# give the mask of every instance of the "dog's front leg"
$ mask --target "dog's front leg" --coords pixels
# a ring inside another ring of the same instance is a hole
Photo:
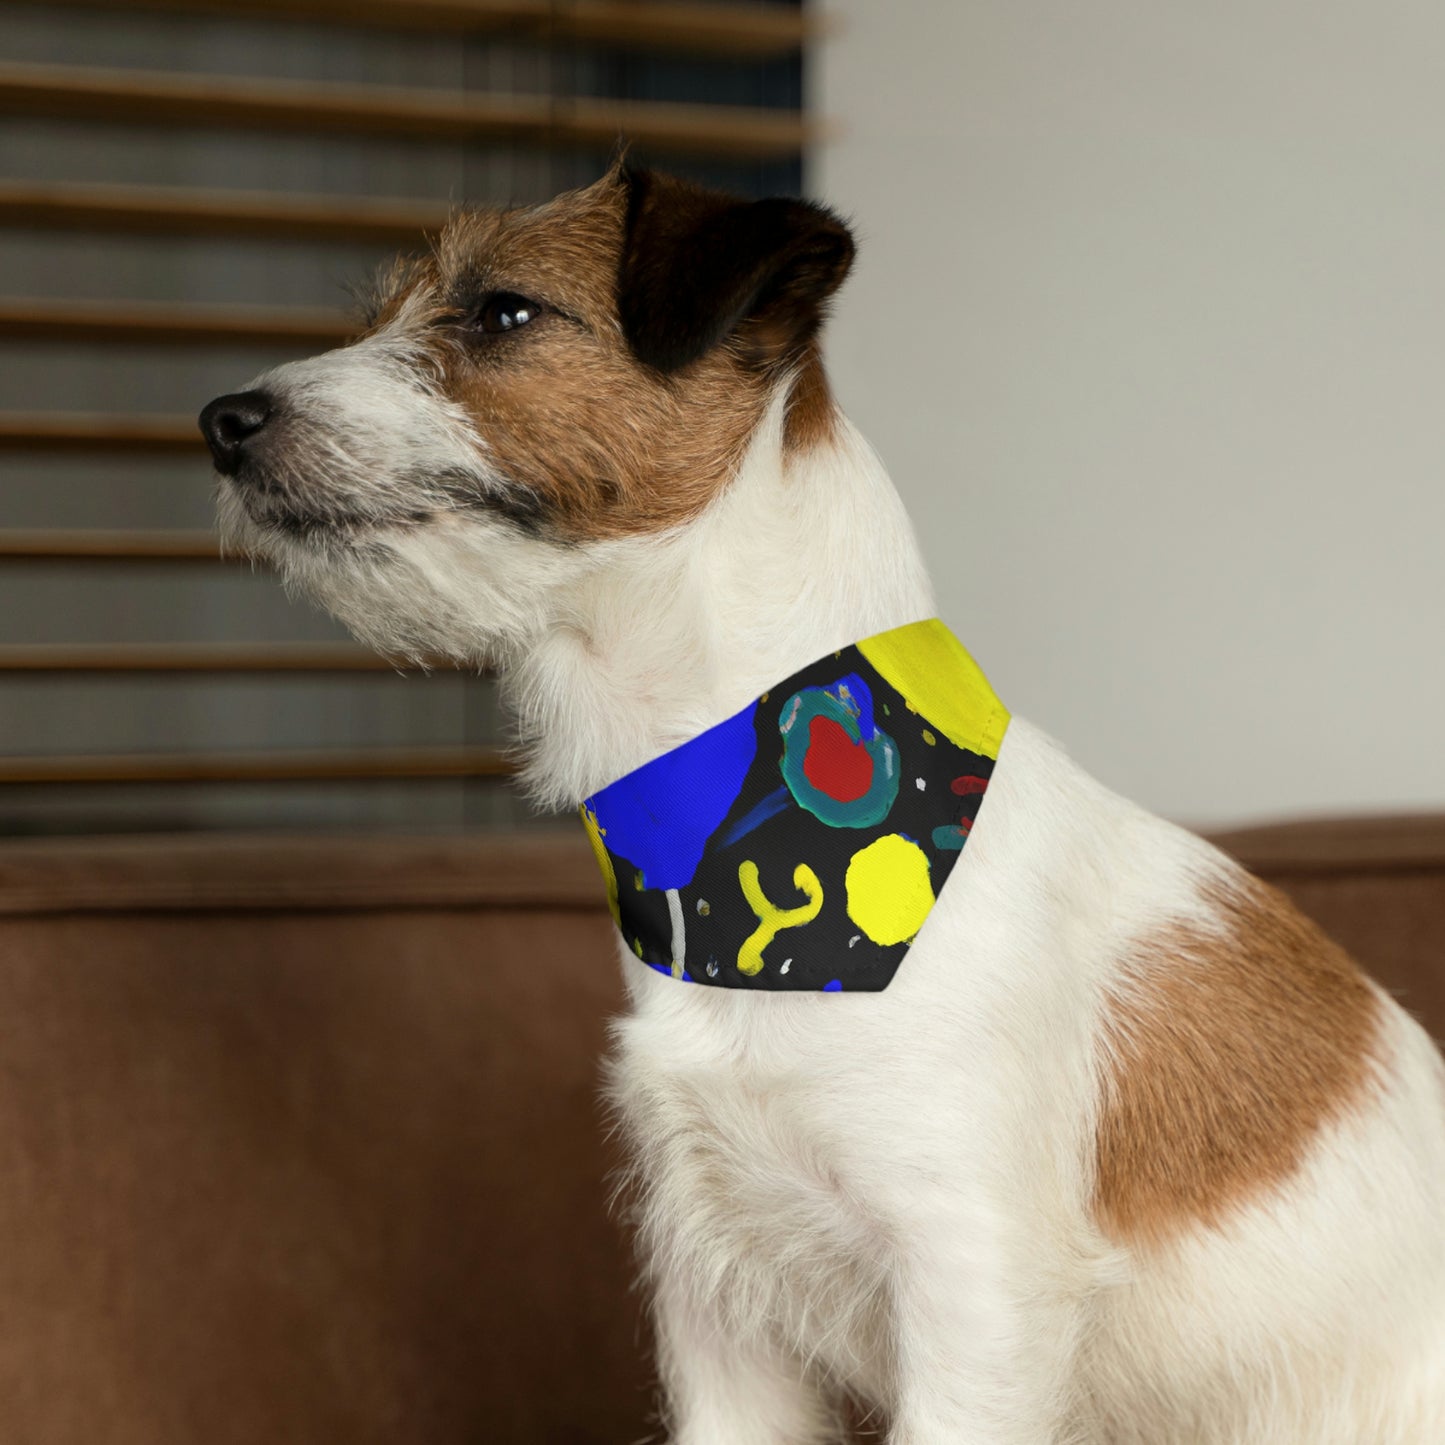
[[[660,1281],[654,1302],[659,1364],[671,1445],[833,1445],[842,1437],[839,1417],[797,1362],[765,1340],[723,1325],[716,1311],[692,1297],[681,1281]]]
[[[1010,1251],[996,1238],[987,1252],[968,1246],[979,1237],[966,1220],[950,1220],[946,1229],[915,1233],[912,1250],[896,1267],[895,1321],[896,1372],[889,1445],[1086,1445],[1079,1422],[1068,1422],[1071,1380],[1075,1366],[1078,1307],[1038,1266],[1048,1253],[1042,1241],[1016,1241]]]

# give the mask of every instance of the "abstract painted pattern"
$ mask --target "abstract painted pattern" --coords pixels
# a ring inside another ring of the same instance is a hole
[[[971,657],[935,618],[876,635],[806,667],[732,717],[604,788],[584,803],[581,814],[606,882],[609,907],[625,939],[643,963],[684,982],[770,990],[879,991],[891,981],[956,862],[978,815],[1009,718]]]

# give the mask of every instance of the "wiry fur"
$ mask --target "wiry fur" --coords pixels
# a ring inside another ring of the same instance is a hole
[[[1099,1201],[1099,1130],[1112,1090],[1135,1088],[1129,1043],[1162,999],[1175,935],[1245,949],[1234,906],[1252,887],[1215,849],[1103,790],[1034,727],[1015,719],[966,852],[894,981],[882,994],[748,993],[678,985],[620,951],[632,1008],[616,1025],[610,1094],[633,1150],[636,1218],[654,1298],[668,1423],[677,1445],[800,1445],[834,1439],[845,1393],[879,1410],[894,1445],[1419,1445],[1445,1438],[1445,1093],[1440,1059],[1419,1028],[1378,991],[1360,991],[1358,1027],[1331,1044],[1360,1068],[1313,1071],[1331,1107],[1291,1114],[1288,1164],[1237,1157],[1227,1206],[1207,1218],[1158,1172],[1148,1236],[1111,1228]],[[745,452],[698,512],[669,526],[588,538],[532,530],[428,487],[426,472],[462,470],[481,492],[516,485],[490,469],[488,439],[384,329],[358,347],[275,373],[266,383],[308,418],[287,466],[345,519],[309,530],[270,526],[228,486],[221,505],[228,529],[382,649],[499,662],[527,755],[527,782],[545,803],[568,804],[727,715],[801,665],[859,637],[934,614],[931,590],[907,519],[876,456],[841,418],[803,449],[787,442],[788,370],[771,375]],[[1197,950],[1199,1014],[1170,1020],[1210,1079],[1208,950]],[[1124,1148],[1169,1158],[1168,1123]],[[1210,1149],[1238,1142],[1205,1108]]]

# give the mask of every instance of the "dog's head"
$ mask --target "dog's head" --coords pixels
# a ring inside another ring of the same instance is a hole
[[[503,654],[534,610],[532,593],[608,543],[676,529],[697,515],[725,487],[780,385],[791,387],[789,436],[803,446],[825,431],[831,409],[814,342],[829,297],[845,276],[854,253],[849,231],[831,212],[796,200],[741,201],[667,176],[618,167],[596,184],[534,208],[459,212],[429,255],[396,265],[380,286],[366,332],[339,350],[278,368],[205,407],[200,421],[218,470],[221,523],[229,545],[272,561],[370,641],[402,653]]]

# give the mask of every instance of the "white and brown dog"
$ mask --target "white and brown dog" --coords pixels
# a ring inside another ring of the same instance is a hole
[[[642,1227],[672,1439],[687,1445],[793,1445],[834,1439],[844,1395],[875,1405],[896,1445],[1421,1445],[1445,1440],[1445,1072],[1425,1033],[1288,904],[1200,840],[1108,793],[1031,725],[1014,720],[968,850],[888,989],[845,998],[680,986],[622,950],[632,1010],[617,1026],[613,1086],[643,1187]],[[529,785],[544,803],[570,805],[730,715],[788,674],[848,643],[934,614],[931,590],[907,517],[877,457],[833,405],[815,345],[822,314],[854,254],[848,229],[825,209],[787,199],[749,203],[620,166],[594,186],[532,209],[460,213],[430,255],[393,273],[365,336],[340,350],[274,370],[202,414],[218,469],[223,530],[385,652],[497,665],[520,726]]]

